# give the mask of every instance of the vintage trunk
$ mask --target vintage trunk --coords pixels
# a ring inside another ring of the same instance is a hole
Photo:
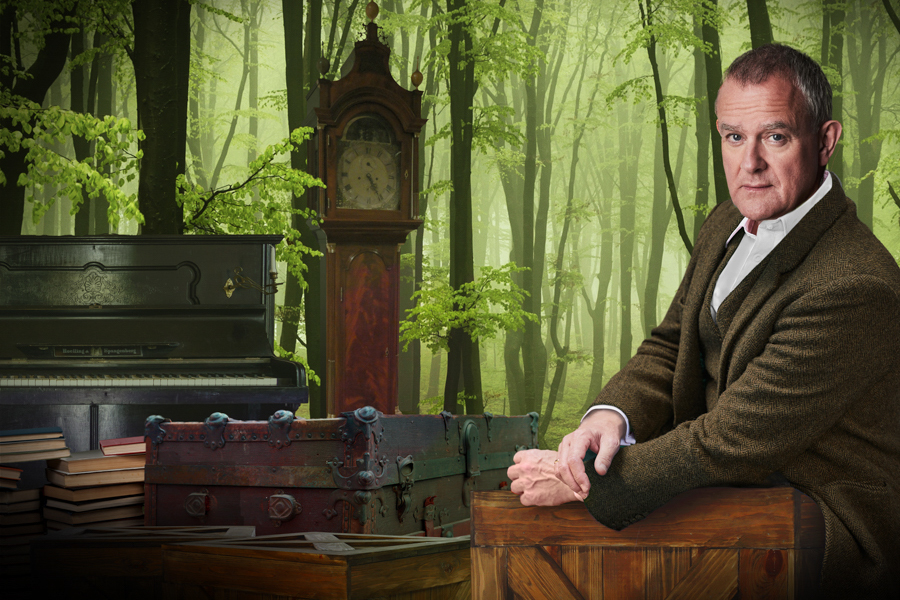
[[[197,543],[163,546],[165,599],[172,600],[297,600],[303,599],[360,600],[468,600],[471,594],[469,538],[465,536],[452,539],[316,532],[265,536],[241,540],[213,540]]]
[[[469,500],[471,491],[504,489],[508,484],[506,472],[517,450],[537,447],[537,414],[515,417],[485,415],[384,415],[368,406],[336,418],[303,420],[280,410],[267,421],[233,421],[217,412],[204,422],[168,422],[160,417],[148,418],[147,431],[150,443],[145,476],[145,524],[150,525],[253,525],[259,535],[310,531],[391,534],[459,535],[469,533]]]
[[[553,507],[524,507],[512,492],[473,493],[472,532],[472,600],[611,600],[682,599],[727,600],[816,598],[824,548],[824,519],[813,500],[791,487],[774,488],[701,488],[681,494],[643,519],[617,532],[597,522],[582,503],[573,502]]]

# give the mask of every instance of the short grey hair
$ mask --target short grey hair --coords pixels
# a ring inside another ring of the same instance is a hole
[[[732,62],[724,74],[723,82],[731,80],[743,86],[761,84],[772,77],[780,77],[792,84],[800,91],[805,100],[808,123],[815,130],[832,118],[832,89],[824,73],[818,63],[803,52],[782,44],[767,44],[744,53]]]

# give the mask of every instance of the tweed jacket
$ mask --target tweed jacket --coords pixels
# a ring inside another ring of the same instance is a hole
[[[710,311],[708,291],[726,252],[725,241],[743,217],[730,201],[713,210],[703,225],[685,275],[665,317],[624,368],[604,387],[596,403],[617,406],[628,416],[637,444],[620,449],[605,477],[586,464],[592,488],[585,504],[599,522],[618,530],[628,526],[686,490],[711,486],[761,486],[784,480],[814,499],[823,513],[826,530],[826,549],[822,574],[822,597],[900,598],[900,267],[857,216],[855,207],[835,180],[832,188],[734,292],[744,294],[741,302],[724,301],[717,313],[722,342],[713,379],[716,392],[707,393],[700,332],[701,311]]]

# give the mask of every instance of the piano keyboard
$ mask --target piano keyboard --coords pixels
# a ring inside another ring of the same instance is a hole
[[[224,387],[228,386],[269,387],[278,385],[278,378],[252,375],[230,375],[213,373],[209,374],[174,375],[170,374],[142,374],[96,375],[87,374],[54,376],[38,376],[24,375],[0,376],[0,388],[19,387],[44,388],[65,387]]]

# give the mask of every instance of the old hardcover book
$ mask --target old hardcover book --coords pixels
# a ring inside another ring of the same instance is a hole
[[[14,489],[18,487],[18,480],[10,479],[0,478],[0,488],[9,489]]]
[[[109,508],[84,512],[72,512],[49,507],[45,507],[43,511],[43,515],[49,522],[50,520],[71,525],[79,525],[104,521],[112,521],[122,519],[131,519],[142,516],[143,512],[143,505],[126,506]]]
[[[61,449],[66,447],[66,441],[61,437],[56,439],[7,442],[0,440],[0,455],[15,453],[36,451]]]
[[[4,538],[29,534],[38,533],[42,533],[44,530],[44,523],[39,522],[34,523],[6,526],[0,526],[0,537]]]
[[[17,480],[21,479],[22,469],[4,465],[0,465],[0,478],[12,480]]]
[[[27,501],[12,503],[0,503],[0,514],[9,514],[25,512],[33,510],[40,510],[40,500],[29,500]]]
[[[21,525],[32,523],[37,523],[41,521],[41,516],[39,511],[33,511],[8,514],[6,513],[0,513],[0,526]]]
[[[67,488],[75,488],[101,485],[140,482],[144,481],[144,468],[138,468],[88,472],[80,473],[67,473],[48,468],[45,471],[47,481],[51,484]]]
[[[142,482],[87,487],[76,489],[65,488],[54,485],[45,485],[43,489],[44,496],[48,498],[54,498],[69,502],[81,502],[126,496],[132,496],[144,493],[144,487]]]
[[[146,449],[146,444],[144,436],[129,437],[101,440],[99,443],[102,453],[107,456],[134,454],[144,454]]]
[[[48,468],[65,473],[79,473],[103,471],[144,467],[145,458],[141,455],[105,456],[100,449],[72,453],[70,456],[54,460],[48,461]]]
[[[51,498],[46,499],[46,506],[49,507],[74,512],[82,512],[124,506],[143,504],[144,498],[144,494],[134,496],[129,496],[104,500],[89,501],[76,503],[72,502],[67,502]]]
[[[9,430],[4,430],[0,431],[0,441],[5,442],[11,442],[32,440],[62,438],[63,434],[61,428],[57,427],[44,427],[42,428],[36,428]]]
[[[11,491],[0,491],[0,504],[10,504],[22,502],[30,500],[36,500],[40,498],[40,489],[35,488],[33,489],[26,489]]]
[[[28,451],[4,453],[0,447],[0,462],[9,463],[13,463],[28,462],[44,460],[56,459],[69,456],[71,452],[68,448],[64,447],[60,449],[50,450]]]
[[[136,518],[120,519],[112,521],[101,521],[89,525],[100,528],[105,528],[134,527],[143,525],[143,517]],[[52,520],[46,520],[45,522],[49,532],[64,530],[70,530],[79,526]]]
[[[385,415],[367,406],[331,419],[296,419],[292,413],[280,410],[267,421],[234,421],[217,412],[204,423],[170,422],[154,418],[148,419],[147,434],[152,442],[146,469],[147,525],[253,525],[261,535],[310,531],[402,535],[466,535],[469,524],[469,498],[472,491],[504,489],[508,486],[507,470],[517,450],[537,447],[538,414],[512,417],[485,415]]]

